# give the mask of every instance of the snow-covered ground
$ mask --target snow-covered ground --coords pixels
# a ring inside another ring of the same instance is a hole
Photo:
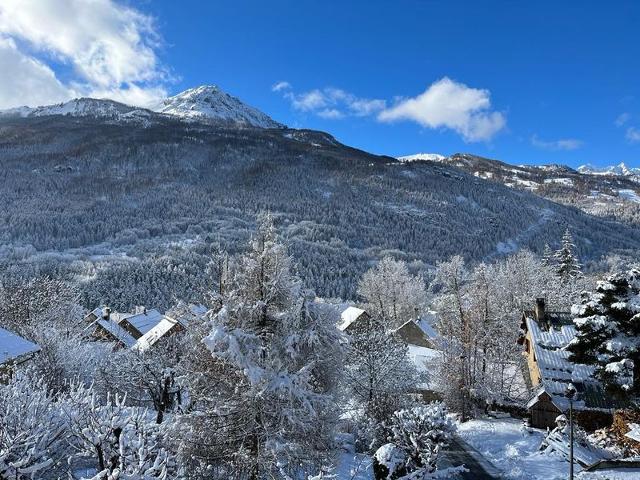
[[[338,465],[334,473],[337,479],[342,480],[373,480],[373,470],[371,457],[365,454],[351,453],[343,453],[340,457]]]
[[[567,478],[569,464],[557,453],[546,454],[538,450],[546,432],[542,430],[525,428],[521,420],[508,418],[509,419],[485,419],[473,420],[460,425],[458,432],[461,437],[480,452],[488,460],[502,472],[505,479],[516,480],[558,480]],[[636,469],[603,470],[596,472],[582,472],[581,466],[575,465],[576,478],[583,480],[628,480],[640,478],[640,470]]]

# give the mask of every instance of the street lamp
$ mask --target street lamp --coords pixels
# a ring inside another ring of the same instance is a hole
[[[573,480],[574,476],[574,440],[573,435],[574,435],[572,414],[573,416],[573,400],[577,391],[574,385],[571,382],[567,387],[565,391],[565,395],[569,401],[569,420],[570,446],[569,459],[570,463],[569,480]]]

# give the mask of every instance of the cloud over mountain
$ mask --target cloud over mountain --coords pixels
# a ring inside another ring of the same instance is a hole
[[[430,85],[425,91],[415,97],[402,99],[393,106],[380,112],[378,116],[379,121],[392,122],[404,120],[414,121],[424,127],[433,129],[444,128],[453,130],[462,136],[466,142],[488,141],[506,126],[506,119],[503,113],[491,110],[490,91],[483,89],[476,89],[445,77]]]
[[[13,77],[31,82],[33,88],[22,88],[19,96],[10,94],[17,90],[13,79],[5,74],[0,80],[0,108],[12,107],[24,104],[34,105],[64,100],[76,96],[106,97],[137,105],[148,105],[167,94],[164,87],[169,75],[156,54],[161,42],[152,18],[134,9],[111,0],[3,0],[0,4],[0,68],[4,71],[17,71],[22,73]]]

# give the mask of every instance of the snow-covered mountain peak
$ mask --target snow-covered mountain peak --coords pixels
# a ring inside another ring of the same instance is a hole
[[[187,119],[200,121],[205,120],[223,121],[243,125],[248,125],[263,128],[282,128],[283,125],[273,120],[269,116],[221,90],[218,86],[205,85],[192,88],[162,101],[154,110],[160,113],[176,116]]]
[[[596,167],[590,164],[585,165],[578,167],[577,171],[583,174],[600,175],[632,176],[640,176],[640,168],[632,167],[628,167],[623,161],[619,164],[614,166],[602,167]]]
[[[402,162],[425,161],[429,161],[440,162],[444,161],[447,157],[443,155],[434,153],[416,153],[418,154],[409,155],[405,156],[397,157],[398,160]]]
[[[41,117],[57,115],[65,115],[77,117],[95,117],[119,119],[130,115],[134,113],[143,115],[150,112],[110,100],[105,99],[83,98],[77,98],[69,101],[57,104],[37,107],[33,108],[27,107],[21,107],[1,112],[6,115],[12,115],[24,117]]]

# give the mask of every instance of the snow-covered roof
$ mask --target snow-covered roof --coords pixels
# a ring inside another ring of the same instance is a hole
[[[146,351],[162,338],[174,327],[179,323],[177,321],[168,317],[165,317],[150,330],[137,340],[135,344],[132,348],[142,352]]]
[[[427,337],[433,340],[438,338],[440,336],[434,328],[430,320],[426,318],[422,318],[415,321],[417,324]]]
[[[527,318],[527,327],[531,335],[535,357],[543,380],[565,382],[582,382],[591,380],[594,372],[594,367],[569,361],[570,352],[565,349],[576,336],[576,331],[574,325],[563,325],[559,328],[541,329],[538,323],[532,318]]]
[[[163,315],[158,311],[154,309],[148,310],[126,316],[121,320],[117,322],[120,323],[125,320],[143,335],[150,331],[154,327],[163,319]]]
[[[548,329],[543,329],[533,317],[526,317],[526,325],[531,335],[533,352],[541,377],[541,386],[528,403],[528,408],[532,407],[544,391],[551,397],[554,404],[561,410],[567,410],[569,403],[565,394],[567,386],[572,383],[578,391],[574,405],[575,409],[609,409],[613,407],[610,400],[605,396],[601,385],[593,376],[595,367],[569,361],[570,352],[566,348],[576,335],[576,331],[574,325],[561,325],[557,327],[552,326]]]
[[[367,312],[361,309],[356,307],[350,306],[340,313],[340,321],[337,326],[338,330],[344,331],[351,325],[361,316]]]
[[[136,339],[128,332],[116,322],[110,319],[99,318],[95,323],[101,327],[122,343],[125,347],[130,348],[136,343]]]
[[[23,338],[18,335],[0,327],[0,364],[2,364],[19,359],[19,358],[36,352],[41,349],[38,345]]]

